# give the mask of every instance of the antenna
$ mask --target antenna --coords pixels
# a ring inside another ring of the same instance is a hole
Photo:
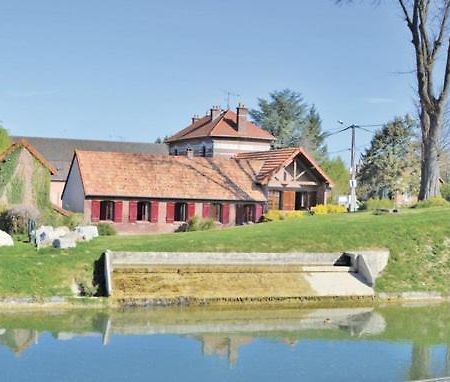
[[[223,90],[223,91],[226,95],[227,110],[228,109],[230,109],[230,103],[231,97],[237,97],[239,100],[240,94],[234,93],[228,90]]]

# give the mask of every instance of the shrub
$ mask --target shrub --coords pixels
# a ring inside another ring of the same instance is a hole
[[[415,208],[421,208],[440,207],[445,207],[450,206],[450,204],[448,201],[441,197],[433,197],[431,198],[423,201],[419,201],[414,207]]]
[[[180,226],[177,232],[186,232],[201,231],[210,230],[214,228],[215,228],[215,221],[212,219],[202,219],[197,216],[192,217],[187,223]]]
[[[311,208],[311,210],[312,214],[317,215],[335,214],[348,212],[347,211],[347,210],[344,206],[333,204],[329,204],[325,205],[321,204]]]
[[[364,210],[373,211],[379,209],[390,209],[394,208],[394,201],[390,199],[385,198],[381,199],[371,198],[366,201],[362,203],[360,209]]]
[[[84,220],[83,214],[81,214],[73,213],[63,218],[63,225],[67,226],[68,228],[72,230],[77,226],[81,225],[83,222],[83,218]]]
[[[0,229],[7,232],[11,234],[23,234],[27,233],[27,228],[28,220],[39,220],[40,214],[38,210],[32,207],[24,205],[19,205],[11,208],[0,213]]]
[[[450,183],[448,183],[441,186],[441,193],[442,197],[448,201],[450,201]]]
[[[99,236],[113,236],[117,234],[117,232],[113,225],[106,223],[98,223],[97,226]]]
[[[305,211],[293,211],[273,210],[269,210],[264,216],[262,220],[263,221],[275,221],[293,219],[300,219],[304,217],[306,213]]]

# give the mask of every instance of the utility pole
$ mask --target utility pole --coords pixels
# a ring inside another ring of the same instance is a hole
[[[360,127],[357,125],[353,124],[339,131],[338,133],[351,129],[352,133],[351,152],[351,160],[350,179],[349,183],[350,189],[349,212],[356,212],[357,208],[356,189],[357,184],[356,177],[356,128]],[[342,125],[345,123],[341,120],[337,122]]]
[[[357,184],[356,177],[356,130],[357,126],[353,124],[350,127],[352,131],[352,135],[351,158],[351,168],[350,191],[350,203],[349,208],[350,212],[354,212],[357,210],[356,195],[356,188]]]

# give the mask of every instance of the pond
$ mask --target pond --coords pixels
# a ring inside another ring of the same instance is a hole
[[[423,306],[347,307],[311,309],[292,307],[261,308],[241,306],[107,310],[84,309],[56,312],[45,311],[31,312],[0,312],[0,381],[7,381],[259,381],[400,381],[442,377],[450,375],[450,304]]]

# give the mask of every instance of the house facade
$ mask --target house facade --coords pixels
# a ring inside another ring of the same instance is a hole
[[[139,153],[168,155],[168,147],[164,144],[158,144],[134,142],[106,141],[77,139],[32,137],[12,136],[13,142],[20,142],[24,140],[28,143],[45,158],[55,171],[51,176],[50,189],[50,199],[52,203],[57,206],[62,207],[62,194],[75,150],[80,150],[110,152],[120,152]]]
[[[256,161],[206,157],[150,155],[144,154],[83,151],[77,150],[74,155],[62,197],[63,208],[83,214],[85,221],[90,223],[107,222],[113,224],[120,233],[128,233],[173,232],[194,216],[213,219],[222,226],[228,226],[259,221],[267,201],[262,189],[256,182],[256,177],[263,163]]]
[[[257,161],[263,164],[257,176],[257,182],[262,188],[267,200],[267,205],[268,209],[282,210],[307,210],[319,204],[326,204],[327,200],[327,193],[333,186],[333,182],[309,154],[302,148],[288,148],[284,149],[257,152],[241,153],[235,157],[239,160]]]
[[[41,210],[48,208],[50,205],[49,188],[50,190],[50,176],[56,174],[56,170],[27,140],[19,140],[10,145],[7,149],[0,154],[0,205],[5,206],[23,205]]]
[[[271,149],[271,145],[275,139],[270,133],[251,123],[248,119],[248,110],[243,105],[239,105],[235,112],[231,110],[222,110],[216,106],[210,109],[210,111],[205,117],[193,117],[190,125],[167,139],[170,155],[178,156],[186,155],[190,151],[194,156],[207,157],[215,157],[219,156],[230,157],[242,152],[267,151]]]

